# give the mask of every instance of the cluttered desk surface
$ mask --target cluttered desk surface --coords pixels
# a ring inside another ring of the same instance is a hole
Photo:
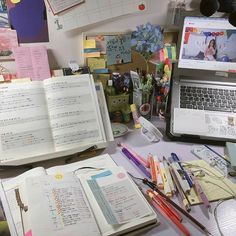
[[[172,142],[164,138],[157,143],[150,143],[140,132],[140,130],[133,130],[122,137],[116,138],[114,143],[108,147],[107,151],[112,154],[113,160],[119,165],[123,166],[134,175],[143,178],[143,173],[141,172],[122,156],[120,149],[117,145],[118,143],[122,142],[126,143],[129,147],[142,156],[147,157],[151,153],[159,158],[159,161],[164,156],[169,159],[172,153],[176,153],[182,161],[186,162],[198,159],[193,153],[194,148],[203,147],[203,145],[179,142]],[[211,206],[208,210],[203,204],[199,205],[191,206],[190,214],[202,223],[212,235],[222,235],[217,228],[216,217],[223,236],[224,235],[235,235],[236,229],[235,219],[236,215],[235,207],[236,207],[234,198],[223,202],[219,201],[211,202]],[[170,221],[158,214],[160,218],[161,224],[157,227],[144,234],[145,235],[181,235],[177,229],[170,222]],[[183,219],[184,224],[189,230],[192,235],[205,235],[185,216]],[[156,119],[151,121],[163,132],[166,123],[162,120]],[[224,147],[220,146],[210,146],[213,150],[222,155],[224,154]],[[173,199],[181,204],[179,196]],[[215,190],[210,183],[209,187],[213,191]],[[212,192],[213,198],[214,196],[214,192]]]
[[[115,138],[114,142],[110,142],[109,146],[103,150],[101,154],[109,153],[118,166],[122,166],[133,176],[141,178],[145,178],[145,174],[123,155],[121,147],[118,144],[122,143],[141,156],[147,159],[149,155],[156,155],[159,160],[163,160],[163,156],[170,161],[171,153],[175,153],[183,163],[195,160],[200,160],[193,153],[193,151],[205,146],[197,144],[169,141],[165,136],[158,142],[152,143],[142,135],[140,129],[134,129],[131,123],[128,131],[125,135]],[[235,199],[230,199],[221,201],[220,198],[228,198],[236,193],[236,188],[228,185],[229,181],[222,185],[219,184],[220,182],[214,182],[214,179],[221,182],[221,178],[214,178],[212,179],[208,177],[207,194],[210,194],[210,199],[218,199],[211,203],[209,208],[204,206],[204,204],[191,205],[191,209],[189,213],[209,231],[213,236],[222,235],[235,235],[236,229],[235,219],[236,215],[236,210]],[[135,235],[182,235],[176,226],[168,217],[164,217],[160,212],[156,211],[161,224],[141,233]],[[183,215],[182,223],[187,229],[191,235],[206,235],[197,225],[191,222],[188,217]],[[36,163],[35,162],[34,167],[38,166],[49,167],[62,164],[65,164],[63,158],[58,158],[53,160]],[[8,177],[19,174],[25,170],[23,169],[1,170],[1,178]],[[165,122],[156,117],[152,118],[152,122],[164,135]],[[224,155],[224,147],[220,146],[207,146],[216,152],[220,155]],[[176,203],[181,206],[183,205],[180,194],[171,198]],[[141,188],[145,188],[140,181],[133,180],[138,183]],[[72,161],[78,161],[80,158],[76,158]],[[232,177],[229,182],[234,182]],[[207,166],[202,166],[203,170]],[[194,204],[194,199],[190,200]],[[220,229],[222,233],[218,230]]]

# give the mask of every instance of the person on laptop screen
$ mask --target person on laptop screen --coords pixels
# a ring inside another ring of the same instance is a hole
[[[209,60],[213,61],[216,60],[216,41],[215,39],[211,39],[206,49],[205,48],[204,57],[205,60]]]

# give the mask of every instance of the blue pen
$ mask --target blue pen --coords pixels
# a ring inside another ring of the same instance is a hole
[[[142,171],[144,175],[148,177],[150,179],[151,179],[151,175],[149,171],[134,157],[133,156],[126,148],[122,148],[122,153],[130,160]]]
[[[178,163],[180,167],[183,172],[183,174],[188,183],[191,189],[192,186],[193,188],[193,184],[191,179],[187,173],[184,169],[178,157],[175,153],[171,153],[171,158],[172,156],[173,161],[178,162]]]

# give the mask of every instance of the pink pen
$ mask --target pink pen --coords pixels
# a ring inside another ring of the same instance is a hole
[[[202,201],[206,208],[210,208],[210,203],[200,184],[199,182],[192,172],[190,172],[190,174],[194,184],[194,188],[198,196]]]

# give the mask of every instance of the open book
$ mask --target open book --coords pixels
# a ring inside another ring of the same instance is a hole
[[[79,75],[60,77],[55,77],[41,81],[35,81],[23,83],[1,84],[0,89],[1,110],[0,113],[0,164],[16,165],[29,163],[62,156],[70,155],[84,150],[94,145],[98,148],[102,148],[106,146],[108,141],[113,140],[108,114],[106,107],[98,104],[98,95],[100,103],[105,100],[101,93],[102,89],[98,86],[97,90],[100,89],[96,94],[95,86],[91,75],[85,74]],[[100,107],[103,109],[101,115]]]
[[[1,183],[0,194],[11,232],[11,235],[21,236],[25,235],[42,236],[42,235],[59,236],[71,235],[72,236],[119,235],[143,228],[144,229],[159,223],[156,215],[152,208],[123,168],[116,165],[108,154],[105,154],[86,160],[71,164],[53,167],[46,170],[40,167],[30,170],[19,176]],[[25,209],[20,211],[19,202],[19,197],[21,203],[24,204]],[[16,200],[15,188],[19,191],[19,196],[18,200]]]

